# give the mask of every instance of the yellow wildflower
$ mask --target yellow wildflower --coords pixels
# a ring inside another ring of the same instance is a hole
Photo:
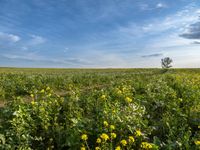
[[[81,147],[81,150],[86,150],[86,148],[85,147]]]
[[[99,138],[97,138],[96,143],[101,143],[101,139]]]
[[[140,130],[136,130],[135,133],[136,136],[141,136],[142,134]]]
[[[84,133],[81,137],[82,140],[86,141],[88,138],[89,137],[85,134]]]
[[[106,99],[106,95],[102,95],[101,98],[101,99],[105,100]]]
[[[114,139],[115,139],[117,135],[115,134],[117,133],[111,133],[111,138]]]
[[[103,123],[106,128],[108,125],[109,125],[107,121],[104,121]]]
[[[195,141],[195,145],[200,145],[200,141]]]
[[[100,147],[95,147],[95,150],[101,150]]]
[[[146,142],[142,142],[141,144],[141,148],[146,149],[151,149],[152,147],[152,145],[150,143]]]
[[[34,95],[33,94],[30,95],[33,99]]]
[[[40,92],[40,93],[44,93],[45,92],[43,88]]]
[[[106,141],[110,138],[109,137],[107,134],[103,133],[102,133],[100,137],[105,141]]]
[[[121,150],[121,148],[122,147],[118,146],[114,149],[117,150]]]
[[[115,129],[115,126],[114,125],[110,125],[110,129],[113,130]]]
[[[124,147],[125,146],[127,145],[127,141],[125,140],[121,140],[120,144],[121,143]]]
[[[130,143],[134,143],[135,140],[133,136],[129,136],[129,141]]]
[[[47,91],[50,90],[50,87],[47,87],[46,89]]]
[[[126,97],[125,100],[126,102],[131,103],[132,101],[132,99],[130,97]]]
[[[198,127],[200,130],[200,125]]]
[[[120,95],[122,94],[122,91],[118,89],[117,90],[117,94]]]
[[[35,105],[35,101],[31,101],[31,104],[34,105]]]

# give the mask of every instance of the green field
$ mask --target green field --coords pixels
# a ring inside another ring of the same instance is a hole
[[[120,150],[159,150],[200,150],[200,69],[170,69],[167,71],[160,69],[40,69],[18,68],[0,68],[0,149],[11,150],[49,150],[53,149],[58,150]]]

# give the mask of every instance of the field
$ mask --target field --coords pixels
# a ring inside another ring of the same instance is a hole
[[[0,149],[11,150],[17,149],[22,150],[49,150],[53,149],[60,150],[141,150],[196,150],[200,149],[200,69],[171,69],[167,71],[160,69],[38,69],[0,68]]]

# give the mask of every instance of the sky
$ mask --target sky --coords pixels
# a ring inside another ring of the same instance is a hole
[[[173,59],[173,67],[178,68],[200,68],[200,0],[0,0],[0,67],[10,67],[63,68],[153,68],[161,67],[161,59],[165,57],[169,57]]]

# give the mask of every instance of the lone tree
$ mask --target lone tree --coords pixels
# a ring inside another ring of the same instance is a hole
[[[170,58],[168,57],[164,57],[166,58],[161,59],[161,64],[162,68],[167,69],[172,67],[171,63],[174,61]]]

